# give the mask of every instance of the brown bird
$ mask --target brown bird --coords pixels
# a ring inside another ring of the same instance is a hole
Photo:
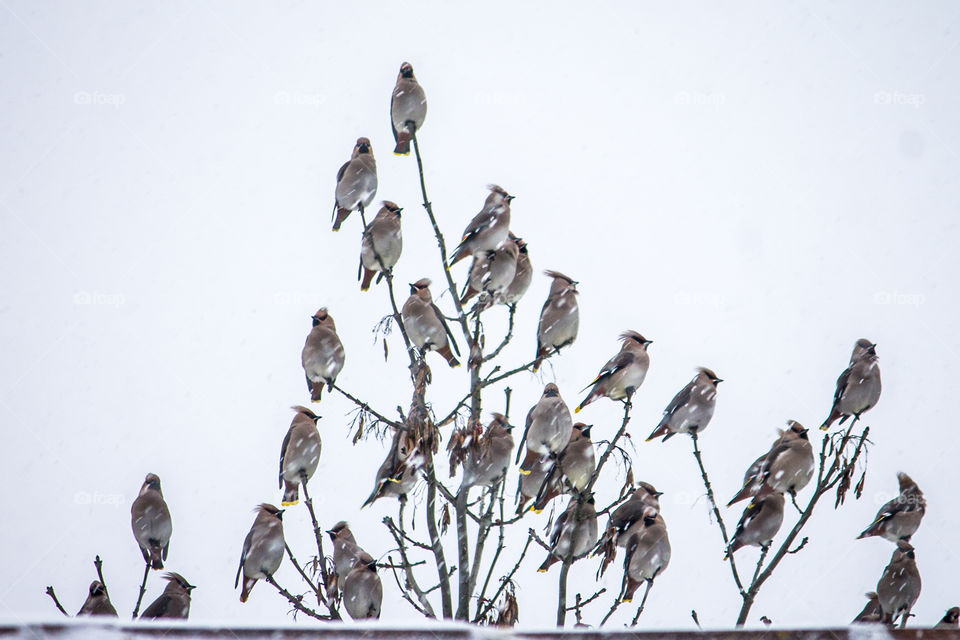
[[[746,546],[758,546],[762,548],[767,548],[783,523],[785,502],[783,494],[765,487],[761,492],[757,494],[743,512],[729,546],[727,555],[731,555],[739,549]]]
[[[808,430],[795,420],[788,420],[789,429],[782,431],[781,435],[769,452],[753,463],[744,478],[744,485],[727,506],[758,494],[762,487],[767,487],[774,491],[794,495],[809,483],[813,475],[815,464],[814,453],[808,438]]]
[[[899,540],[890,562],[885,569],[877,585],[878,600],[883,614],[883,622],[893,624],[900,615],[909,616],[911,610],[918,599],[921,591],[921,578],[916,564],[914,548],[907,542],[903,540]]]
[[[551,538],[550,553],[538,569],[538,572],[547,572],[552,565],[563,560],[575,560],[587,554],[596,544],[598,534],[597,517],[593,496],[584,501],[574,496],[570,499],[567,509],[557,518]]]
[[[281,564],[285,549],[282,521],[283,510],[265,502],[257,507],[257,515],[253,524],[244,541],[238,569],[235,580],[235,589],[239,584],[242,573],[243,583],[240,598],[240,602],[246,602],[252,589],[258,580],[271,578]]]
[[[592,427],[581,422],[573,425],[573,430],[569,442],[559,456],[560,469],[568,486],[575,492],[583,492],[588,486],[596,467],[594,447],[590,437],[590,431]]]
[[[377,563],[367,552],[361,552],[358,562],[345,578],[343,585],[343,604],[353,620],[368,619],[379,619],[382,602],[382,584],[377,573]]]
[[[181,574],[170,572],[163,576],[168,582],[164,591],[153,603],[147,607],[141,615],[141,619],[158,619],[162,618],[187,619],[189,614],[191,599],[191,591],[197,587],[190,584]]]
[[[855,345],[848,368],[840,375],[837,381],[834,399],[830,414],[821,426],[821,430],[828,430],[838,418],[841,425],[852,415],[858,420],[860,415],[876,405],[881,393],[881,381],[875,344],[866,339],[859,339]]]
[[[156,474],[148,473],[138,495],[131,506],[131,521],[134,534],[146,563],[156,570],[162,569],[167,556],[172,530],[172,522],[169,510],[162,494],[160,480]]]
[[[471,221],[464,230],[460,244],[456,247],[450,256],[448,264],[452,266],[461,260],[479,252],[498,249],[508,238],[510,223],[510,202],[515,198],[497,185],[489,185],[490,192],[485,201],[483,208]]]
[[[594,380],[588,387],[592,387],[591,391],[575,410],[575,413],[600,397],[606,397],[616,401],[630,398],[643,382],[649,367],[648,345],[652,343],[636,331],[629,330],[619,335],[622,343],[619,353],[607,362]]]
[[[537,357],[532,371],[537,371],[546,357],[573,343],[577,336],[579,325],[579,309],[577,299],[578,292],[576,288],[578,283],[567,276],[555,271],[545,271],[545,275],[552,278],[551,288],[547,299],[542,307],[537,334]]]
[[[699,434],[707,427],[715,410],[717,386],[722,381],[712,370],[701,367],[695,376],[672,400],[666,409],[659,424],[647,439],[647,441],[662,436],[664,441],[679,433]]]
[[[857,616],[852,621],[852,623],[880,623],[882,615],[878,599],[877,592],[867,592],[864,596],[868,598],[868,602]]]
[[[398,155],[409,155],[410,141],[423,124],[427,110],[427,105],[424,91],[415,78],[412,65],[405,61],[401,66],[391,100],[391,120],[396,145],[394,153]]]
[[[509,238],[518,246],[518,253],[515,272],[512,281],[498,299],[498,303],[514,307],[527,291],[532,281],[533,269],[529,258],[528,247],[526,242],[510,233]]]
[[[338,577],[338,583],[342,585],[342,583],[350,572],[358,563],[363,552],[357,543],[353,534],[347,522],[341,521],[336,524],[327,532],[333,543],[333,557],[335,572]]]
[[[647,515],[641,520],[633,524],[625,533],[626,542],[625,569],[627,583],[622,602],[631,602],[638,587],[645,581],[653,582],[668,566],[672,553],[665,523],[660,513],[651,516],[648,509]]]
[[[435,351],[445,358],[450,367],[456,367],[460,364],[451,351],[451,346],[457,355],[461,355],[457,345],[442,313],[433,301],[429,288],[431,284],[430,279],[424,278],[410,285],[411,294],[401,310],[402,319],[409,339],[424,353],[431,350]]]
[[[378,276],[377,282],[395,266],[399,259],[402,251],[401,218],[402,208],[389,201],[384,201],[381,209],[362,234],[360,271],[363,273],[361,285],[361,291],[368,291],[374,276]]]
[[[320,402],[325,383],[331,389],[344,365],[345,357],[343,346],[338,336],[333,318],[329,314],[326,308],[321,308],[312,317],[312,328],[306,339],[301,356],[301,362],[305,372],[307,384],[313,402]]]
[[[925,513],[926,502],[921,491],[914,481],[906,473],[900,472],[897,475],[899,481],[900,493],[897,497],[883,505],[877,514],[872,524],[858,536],[858,539],[875,536],[879,536],[894,542],[901,540],[909,541],[912,536],[917,530]]]
[[[419,472],[425,459],[415,448],[411,450],[404,431],[396,431],[390,450],[378,470],[374,488],[370,495],[361,508],[368,506],[377,500],[384,497],[394,497],[401,501],[405,500],[408,493],[414,489],[419,478]]]
[[[366,208],[373,201],[376,194],[378,183],[376,165],[369,138],[362,137],[357,140],[350,160],[340,167],[337,176],[336,192],[334,212],[335,216],[333,231],[338,231],[341,225],[353,210],[360,210],[362,214]]]
[[[100,581],[95,580],[90,585],[87,598],[76,616],[105,616],[118,617],[117,611],[111,602],[104,586]]]
[[[482,310],[491,304],[502,295],[513,281],[516,271],[519,249],[516,243],[508,239],[498,249],[475,253],[468,277],[468,282],[461,298],[461,304],[465,304],[474,296],[481,293],[485,295],[481,298],[483,305],[477,309]]]
[[[960,607],[952,607],[946,611],[946,612],[942,619],[936,624],[934,628],[943,629],[957,628],[960,621]]]
[[[465,495],[471,486],[491,486],[504,476],[509,466],[511,454],[514,447],[514,441],[511,433],[512,427],[505,416],[494,412],[493,418],[480,440],[479,447],[469,449],[463,463],[463,477],[460,491]]]
[[[532,510],[536,513],[541,512],[547,504],[562,493],[561,474],[555,469],[556,461],[548,456],[544,456],[528,449],[521,468],[530,472],[526,474],[520,473],[517,496],[518,504],[516,514],[521,514],[530,500],[535,500]]]
[[[317,428],[317,421],[321,418],[309,409],[301,406],[292,407],[296,412],[282,444],[279,469],[279,485],[284,491],[282,506],[293,506],[299,502],[299,485],[309,480],[316,470],[321,452],[322,444]]]

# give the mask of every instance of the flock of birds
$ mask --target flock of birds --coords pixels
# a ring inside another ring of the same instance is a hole
[[[496,412],[488,426],[461,452],[462,480],[455,499],[465,504],[472,487],[492,487],[503,479],[512,462],[519,465],[518,514],[542,511],[553,499],[568,494],[569,501],[554,523],[548,555],[539,570],[595,552],[606,554],[601,573],[620,548],[625,549],[623,601],[629,601],[640,584],[653,581],[670,564],[671,548],[659,501],[662,494],[648,482],[635,482],[626,500],[612,512],[601,537],[592,491],[597,468],[589,424],[576,423],[556,384],[550,383],[527,415],[523,437],[516,448],[509,419]],[[481,210],[465,228],[461,241],[449,257],[449,267],[469,257],[472,261],[461,303],[476,297],[475,314],[495,304],[516,305],[530,286],[533,273],[526,243],[510,231],[511,194],[493,184]],[[746,546],[768,547],[784,521],[785,493],[794,498],[814,478],[815,458],[806,427],[792,419],[771,446],[748,467],[742,486],[727,506],[750,499],[726,550],[729,555]],[[879,536],[897,545],[867,605],[855,621],[878,621],[890,624],[909,613],[919,597],[921,582],[910,540],[921,523],[926,507],[922,492],[907,474],[899,473],[900,494],[884,506],[860,537]],[[355,619],[379,618],[383,593],[376,559],[361,547],[345,521],[326,531],[333,543],[333,579],[348,613]],[[258,580],[272,578],[284,557],[283,509],[264,503],[257,508],[255,520],[243,543],[234,587],[241,586],[240,601],[246,601]],[[317,468],[322,448],[317,425],[319,415],[299,405],[281,446],[279,477],[283,507],[294,506]],[[882,389],[875,343],[857,340],[848,366],[839,377],[830,412],[821,429],[859,417],[877,404]],[[400,312],[405,333],[422,357],[434,350],[452,367],[458,366],[459,349],[443,314],[431,297],[429,278],[414,282]],[[620,350],[603,366],[574,414],[601,398],[628,402],[647,376],[650,340],[635,331],[624,331]],[[546,271],[552,286],[540,313],[534,369],[576,339],[579,326],[577,282],[558,271]],[[699,436],[713,417],[720,378],[708,368],[699,368],[694,378],[675,395],[647,440],[668,439],[679,433]],[[332,388],[345,363],[344,348],[329,310],[322,308],[315,313],[300,357],[312,402],[321,402],[323,387]],[[362,233],[359,277],[362,291],[392,272],[402,253],[401,207],[387,200]],[[163,569],[172,533],[171,518],[156,475],[148,474],[131,510],[133,532],[148,568]],[[377,173],[370,140],[362,137],[337,175],[333,230],[337,231],[355,210],[362,216],[377,192]],[[408,154],[426,115],[426,99],[409,63],[403,63],[393,93],[390,109],[397,154]],[[396,436],[364,507],[385,496],[405,500],[420,479],[425,456]],[[178,573],[168,573],[166,591],[143,611],[142,618],[187,618],[193,586]],[[101,582],[94,581],[79,615],[117,615]],[[940,624],[956,627],[959,609],[952,608]]]

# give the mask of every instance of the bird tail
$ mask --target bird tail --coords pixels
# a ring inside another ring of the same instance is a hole
[[[364,273],[363,278],[361,285],[361,291],[368,291],[371,285],[373,279],[377,272],[369,269],[364,269]]]
[[[406,126],[403,129],[397,132],[397,143],[394,150],[395,155],[410,155],[410,148],[411,132]]]
[[[467,253],[464,249],[464,247],[462,243],[456,247],[453,252],[449,258],[449,262],[448,266],[452,267],[454,265],[458,262],[467,257]]]
[[[841,415],[836,406],[834,406],[831,410],[830,414],[820,427],[821,430],[825,431],[829,430],[832,425]]]
[[[479,293],[477,290],[468,284],[465,292],[461,298],[461,305],[466,304],[471,298]]]
[[[151,541],[149,552],[150,554],[150,558],[151,568],[155,570],[159,570],[164,568],[162,560],[162,550],[159,544],[155,544]]]
[[[320,382],[308,381],[309,386],[311,394],[311,402],[320,402],[324,385],[322,381]]]
[[[588,395],[575,409],[574,413],[578,413],[586,406],[593,402],[596,398],[600,396],[599,390],[595,387]]]
[[[347,219],[351,212],[351,210],[343,207],[337,206],[336,216],[332,230],[335,231],[339,231],[342,223]]]
[[[549,348],[538,344],[538,349],[535,361],[531,371],[535,372],[538,371],[543,362],[544,358],[549,354]]]
[[[628,603],[632,602],[633,597],[636,591],[640,585],[642,581],[637,581],[627,575],[627,584],[625,592],[621,602]]]
[[[293,506],[299,503],[299,483],[294,483],[284,480],[285,487],[282,502],[283,507]]]
[[[752,483],[744,485],[737,493],[727,504],[726,506],[729,507],[736,503],[746,499],[755,495],[755,491],[753,489]]]
[[[240,601],[244,603],[247,602],[250,593],[257,580],[256,578],[250,578],[245,576],[243,580],[243,585],[240,597]]]
[[[530,475],[532,471],[533,467],[540,458],[540,454],[534,451],[530,451],[529,447],[523,461],[520,466],[519,471],[520,475]]]
[[[537,571],[540,573],[546,573],[552,565],[559,561],[561,559],[558,557],[550,553],[538,569]]]
[[[436,350],[440,355],[445,358],[448,364],[451,368],[459,366],[460,362],[455,358],[448,344],[441,348]]]
[[[654,430],[646,439],[648,442],[652,440],[661,436],[664,436],[664,441],[672,435],[665,421],[661,421],[661,422]]]
[[[516,515],[520,515],[523,513],[527,503],[531,499],[525,496],[521,496],[516,509]]]

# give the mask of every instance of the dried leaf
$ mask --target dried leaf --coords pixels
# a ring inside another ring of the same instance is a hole
[[[844,502],[845,496],[851,485],[851,479],[854,467],[847,465],[842,469],[839,483],[837,487],[835,509],[839,507]]]
[[[496,621],[496,626],[507,627],[512,627],[518,622],[519,616],[518,603],[513,593],[506,591],[504,595],[504,601]]]
[[[358,428],[356,433],[352,441],[352,444],[356,445],[358,441],[362,438],[363,434],[365,419],[365,412],[361,411],[358,421]]]
[[[441,535],[445,535],[451,523],[451,518],[449,506],[449,503],[444,503],[441,514],[440,525],[440,530]]]
[[[856,499],[860,499],[862,495],[864,490],[866,470],[864,469],[859,480],[856,485],[855,490],[855,495]]]
[[[381,342],[383,342],[384,357],[385,363],[388,359],[388,345],[386,339],[385,339]]]

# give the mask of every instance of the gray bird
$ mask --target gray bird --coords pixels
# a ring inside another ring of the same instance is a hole
[[[753,463],[744,478],[744,485],[727,506],[755,495],[765,486],[776,492],[788,493],[794,496],[808,484],[812,478],[815,466],[814,452],[808,437],[808,430],[795,420],[788,420],[789,429],[781,431],[781,435],[769,452]]]
[[[362,234],[360,270],[362,274],[361,291],[369,290],[373,278],[379,274],[377,282],[395,266],[402,252],[401,216],[402,208],[390,201],[383,201],[381,209]]]
[[[469,449],[463,463],[463,478],[460,491],[465,494],[471,486],[491,486],[504,476],[509,465],[514,443],[511,433],[512,427],[505,416],[494,412],[493,418],[479,442],[479,447]]]
[[[140,619],[159,619],[163,618],[178,619],[187,619],[189,614],[191,599],[191,593],[196,587],[188,582],[181,574],[170,572],[163,576],[168,582],[163,593],[142,612]]]
[[[538,370],[544,358],[573,343],[577,336],[579,324],[579,309],[577,299],[577,282],[557,271],[545,271],[545,274],[553,279],[548,297],[542,308],[537,333],[537,353],[533,371]]]
[[[532,281],[533,269],[529,258],[528,247],[526,242],[510,233],[509,238],[517,245],[518,253],[515,271],[512,281],[501,294],[498,299],[498,303],[514,307],[527,291]]]
[[[415,78],[413,68],[408,62],[404,62],[401,66],[391,100],[391,118],[393,131],[396,144],[394,155],[410,155],[410,141],[423,124],[427,110],[427,105],[424,91]]]
[[[547,572],[552,565],[566,559],[575,560],[587,554],[597,542],[598,532],[597,516],[593,497],[583,500],[573,496],[570,500],[566,509],[556,520],[551,538],[550,553],[538,569],[538,572]]]
[[[652,343],[636,331],[629,330],[619,335],[622,343],[620,351],[606,363],[598,375],[588,387],[592,387],[590,392],[575,410],[576,414],[584,407],[601,397],[607,397],[613,400],[629,399],[644,381],[649,365],[648,345]]]
[[[256,508],[257,515],[244,541],[238,569],[235,580],[235,589],[239,585],[241,574],[243,575],[243,584],[240,597],[240,602],[246,602],[252,589],[258,580],[272,577],[281,564],[285,549],[282,521],[283,510],[265,502]]]
[[[922,492],[913,480],[905,473],[899,472],[897,476],[901,493],[895,498],[885,503],[878,512],[872,524],[858,536],[858,539],[875,536],[879,536],[894,542],[901,540],[909,541],[911,537],[917,530],[925,513],[926,503]]]
[[[372,150],[372,146],[368,138],[362,137],[357,140],[350,160],[340,167],[337,176],[333,231],[338,231],[343,223],[353,210],[358,210],[363,213],[366,207],[372,203],[376,194],[378,183],[376,165]]]
[[[497,185],[489,185],[490,192],[485,201],[483,208],[471,221],[464,230],[460,244],[456,247],[450,256],[448,264],[451,266],[463,259],[479,252],[498,249],[507,239],[510,225],[510,202],[515,198]]]
[[[864,596],[868,598],[868,602],[857,616],[852,621],[852,623],[879,623],[882,617],[882,613],[879,604],[877,592],[867,592]]]
[[[500,248],[474,254],[468,277],[468,281],[461,299],[461,304],[464,304],[477,294],[484,294],[483,298],[487,305],[491,304],[503,294],[513,281],[516,271],[519,252],[518,244],[508,239]]]
[[[111,602],[104,586],[100,581],[96,580],[90,584],[87,598],[76,616],[105,616],[118,617],[117,612]]]
[[[727,551],[728,556],[745,546],[758,546],[762,548],[768,547],[783,523],[785,500],[783,494],[769,489],[765,489],[756,495],[745,509],[740,519]]]
[[[343,604],[353,620],[368,619],[379,619],[382,601],[382,584],[378,575],[376,562],[369,554],[362,552],[357,564],[346,576],[343,586]]]
[[[395,435],[390,449],[384,461],[380,466],[377,473],[374,489],[361,508],[368,506],[378,499],[386,497],[394,497],[402,501],[406,499],[407,494],[412,491],[419,479],[419,472],[424,460],[423,456],[414,448],[410,448],[403,431],[397,431]]]
[[[665,523],[661,514],[651,515],[648,507],[648,514],[641,520],[634,523],[624,534],[626,541],[625,568],[627,583],[622,602],[630,602],[639,585],[646,581],[653,582],[667,567],[671,557],[671,548]]]
[[[311,401],[319,403],[325,383],[331,389],[344,365],[345,357],[343,346],[338,336],[333,318],[329,314],[326,308],[321,308],[312,317],[312,328],[306,339],[301,356],[301,362],[305,372],[308,389],[311,394]]]
[[[587,487],[596,468],[594,447],[590,437],[590,430],[593,426],[582,423],[573,424],[573,430],[569,441],[559,458],[560,469],[567,485],[576,492],[583,492]]]
[[[946,611],[946,612],[942,619],[933,627],[937,629],[954,629],[960,626],[960,607],[952,607]]]
[[[456,367],[460,364],[451,351],[451,346],[457,355],[461,355],[457,345],[442,313],[433,301],[429,288],[431,284],[430,279],[424,278],[410,285],[411,294],[402,307],[401,315],[408,337],[422,352],[433,350],[445,358],[450,367]]]
[[[294,406],[295,415],[282,444],[279,468],[279,486],[284,489],[282,506],[293,506],[299,502],[299,485],[309,480],[316,470],[321,452],[322,445],[316,422],[321,418],[309,409],[301,406]]]
[[[555,457],[565,448],[571,437],[573,430],[573,423],[569,409],[561,397],[557,385],[549,382],[545,387],[540,400],[527,414],[525,430],[523,438],[528,450],[541,455]],[[520,473],[524,475],[532,471],[521,467]]]
[[[631,491],[629,499],[615,509],[610,516],[608,524],[608,532],[615,536],[617,546],[626,547],[628,540],[626,533],[635,523],[647,518],[655,517],[660,511],[659,497],[664,493],[659,491],[651,484],[641,480]]]
[[[518,489],[518,504],[516,514],[521,514],[530,500],[535,500],[532,510],[536,513],[541,512],[547,504],[562,493],[561,474],[555,470],[556,461],[548,456],[544,456],[528,449],[525,459],[521,465],[521,469],[530,470],[527,474],[520,473]]]
[[[663,435],[663,442],[678,433],[700,434],[711,420],[715,407],[717,386],[722,380],[709,369],[700,367],[695,376],[673,399],[666,409],[660,423],[647,439],[647,442]]]
[[[908,616],[919,597],[921,590],[921,578],[916,564],[914,548],[907,542],[903,540],[899,540],[890,562],[885,569],[877,585],[878,600],[883,614],[883,622],[893,624],[900,615]]]
[[[346,577],[357,564],[363,551],[357,543],[347,522],[343,521],[336,523],[333,528],[327,531],[333,543],[333,557],[335,572],[338,577],[338,582],[342,584]]]
[[[169,510],[163,498],[159,476],[148,472],[138,495],[131,506],[131,520],[133,532],[145,560],[154,570],[163,569],[163,560],[166,560],[172,531],[172,522]]]
[[[876,405],[881,394],[881,381],[875,344],[865,339],[859,339],[855,345],[848,368],[838,377],[833,404],[830,414],[821,426],[821,430],[828,430],[837,419],[841,425],[852,415],[858,420],[860,415]]]

